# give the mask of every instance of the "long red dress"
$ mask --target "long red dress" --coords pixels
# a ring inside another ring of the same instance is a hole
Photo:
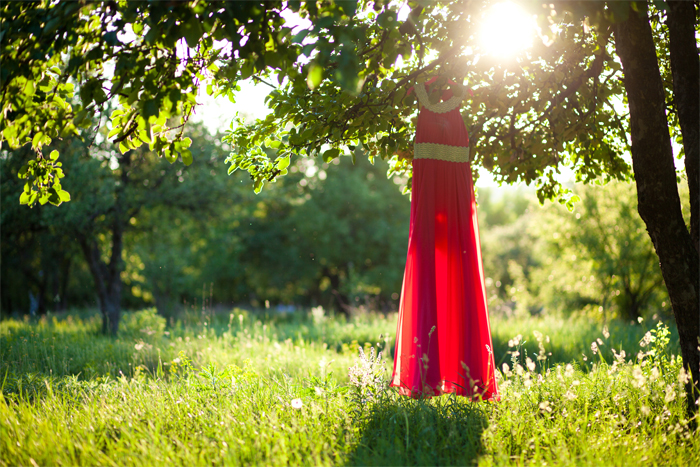
[[[454,97],[434,105],[430,104],[423,84],[417,84],[415,90],[422,107],[418,118],[414,149],[412,198],[408,250],[399,310],[392,386],[396,386],[401,394],[417,397],[453,393],[477,399],[499,399],[495,379],[495,368],[486,299],[476,210],[469,158],[469,141],[467,131],[460,113],[461,98]]]

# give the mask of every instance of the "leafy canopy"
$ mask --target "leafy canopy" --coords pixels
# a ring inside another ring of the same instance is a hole
[[[472,91],[462,112],[470,132],[474,167],[486,167],[500,183],[536,183],[539,197],[572,201],[554,177],[563,164],[573,169],[579,182],[603,177],[627,179],[631,169],[621,155],[627,150],[626,117],[617,112],[624,102],[621,68],[610,41],[610,21],[625,19],[627,4],[592,2],[522,3],[537,18],[543,40],[509,60],[489,56],[479,45],[480,26],[490,2],[410,0],[411,13],[401,22],[397,13],[401,3],[383,0],[335,1],[205,2],[129,2],[125,0],[100,3],[64,2],[3,2],[0,41],[2,55],[0,137],[12,149],[31,143],[37,158],[21,174],[27,180],[20,202],[26,204],[67,201],[69,195],[60,187],[61,169],[54,155],[46,159],[43,151],[57,139],[78,133],[80,127],[90,127],[112,102],[116,107],[109,117],[109,138],[123,152],[145,145],[170,161],[192,162],[191,141],[183,135],[184,126],[195,108],[200,86],[209,94],[234,100],[238,81],[253,78],[275,87],[267,101],[273,113],[249,125],[232,125],[225,139],[233,145],[229,169],[248,171],[258,193],[266,182],[286,174],[292,157],[321,157],[326,163],[342,155],[389,159],[389,172],[410,175],[411,144],[417,108],[409,87],[432,76],[441,77],[430,86],[431,99],[437,100],[451,78],[453,93],[464,94],[468,86]],[[306,30],[286,21],[290,14],[310,22]]]

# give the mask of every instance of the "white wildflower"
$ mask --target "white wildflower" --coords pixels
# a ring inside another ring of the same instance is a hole
[[[666,389],[665,390],[665,395],[664,400],[667,404],[668,403],[672,401],[676,398],[676,394],[672,385],[667,385]]]
[[[363,394],[368,393],[367,397],[374,398],[373,394],[377,393],[381,387],[383,387],[385,382],[384,368],[381,361],[382,353],[378,352],[375,358],[375,348],[371,347],[369,356],[366,355],[362,347],[359,347],[359,358],[355,358],[355,365],[349,368],[348,375],[351,385]]]
[[[607,339],[610,337],[610,334],[607,326],[604,326],[602,333],[606,340]]]
[[[572,377],[574,373],[574,369],[572,365],[571,364],[567,364],[565,368],[565,377],[569,378]]]
[[[541,341],[543,337],[542,333],[536,330],[534,331],[533,332],[534,337],[535,335],[536,340]]]
[[[632,383],[635,388],[641,388],[645,385],[646,379],[641,370],[639,367],[635,367],[633,371],[632,376],[634,377],[634,381]]]
[[[598,345],[595,341],[591,343],[591,349],[594,355],[596,355],[598,352]]]
[[[302,400],[298,398],[291,400],[291,407],[297,410],[301,409],[303,405]]]
[[[640,347],[645,347],[650,344],[652,340],[652,336],[650,331],[648,331],[644,336],[640,342],[640,344],[639,342]]]
[[[515,368],[516,373],[518,376],[522,376],[524,372],[524,368],[518,363],[516,363]]]
[[[577,397],[577,395],[570,390],[569,390],[564,394],[564,398],[571,401],[571,400],[575,400]]]
[[[600,346],[604,345],[603,341],[599,338],[596,339],[596,340],[599,346]]]
[[[503,367],[502,365],[504,375],[507,376],[509,376],[513,373],[511,373],[509,365],[507,363],[503,363]]]
[[[654,381],[659,378],[660,374],[660,372],[658,368],[657,367],[653,367],[651,371],[651,376],[650,381]]]
[[[536,367],[534,362],[528,357],[526,360],[526,364],[529,371],[534,372]]]
[[[640,410],[644,416],[648,416],[651,412],[648,406],[642,405]]]
[[[543,411],[552,412],[552,410],[548,401],[544,401],[539,404],[539,407],[542,412]]]
[[[688,383],[690,379],[689,376],[686,371],[682,366],[681,368],[678,377],[678,382],[682,385],[684,385]]]

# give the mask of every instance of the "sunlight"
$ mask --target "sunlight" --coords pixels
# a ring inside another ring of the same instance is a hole
[[[481,32],[481,45],[489,55],[502,56],[511,56],[531,46],[535,31],[535,21],[518,5],[512,2],[504,2],[493,5],[486,13],[482,23]]]

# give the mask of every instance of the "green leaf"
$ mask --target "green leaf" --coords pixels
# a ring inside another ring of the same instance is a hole
[[[281,171],[285,169],[289,166],[290,162],[290,156],[286,156],[279,159],[278,159],[276,168]]]
[[[301,44],[303,41],[311,31],[308,29],[304,29],[297,33],[292,39],[292,43]]]
[[[57,192],[62,202],[67,202],[71,200],[71,196],[70,196],[69,192],[68,192],[64,190],[61,190]]]
[[[184,24],[182,26],[182,32],[190,48],[196,48],[199,41],[202,36],[202,31],[200,22],[196,15],[191,14]]]
[[[339,156],[340,152],[340,150],[336,148],[332,148],[324,152],[322,156],[323,160],[327,163]]]
[[[323,68],[317,64],[313,64],[310,68],[308,73],[307,80],[307,84],[309,88],[313,90],[319,85],[322,80],[323,74]]]
[[[158,103],[156,99],[150,99],[143,104],[143,117],[147,120],[152,116],[157,116],[159,112],[159,107]]]
[[[36,133],[32,140],[32,144],[33,148],[38,149],[40,149],[43,138],[43,133],[41,132],[37,132],[39,133]]]
[[[258,195],[261,191],[263,187],[264,183],[264,179],[260,178],[259,178],[255,180],[254,185],[254,192]]]
[[[51,161],[55,161],[58,159],[59,155],[58,151],[57,150],[53,150],[50,154],[50,156],[49,156]]]
[[[193,159],[191,151],[187,149],[185,149],[180,153],[184,164],[187,166],[191,165],[193,161]]]

